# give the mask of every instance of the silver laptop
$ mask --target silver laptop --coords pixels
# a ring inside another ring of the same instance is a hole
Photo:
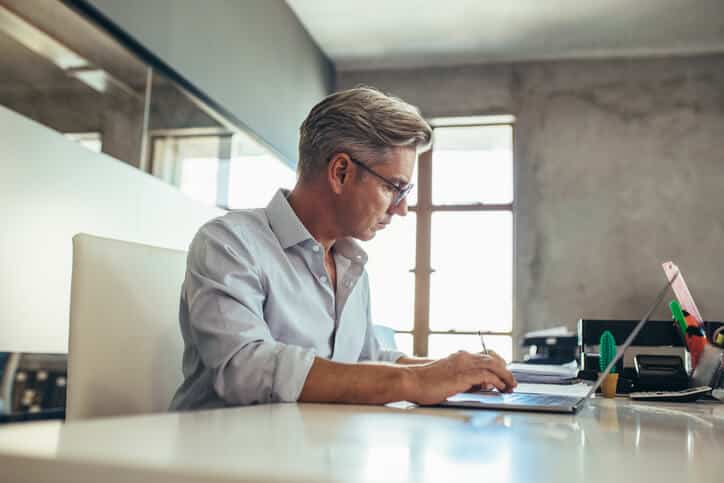
[[[438,406],[483,409],[496,409],[558,413],[574,414],[585,405],[585,402],[593,396],[611,369],[618,361],[664,298],[671,284],[678,277],[678,271],[667,283],[660,292],[656,300],[623,344],[617,351],[616,355],[584,397],[527,393],[500,393],[496,391],[471,393],[460,393],[452,396]]]

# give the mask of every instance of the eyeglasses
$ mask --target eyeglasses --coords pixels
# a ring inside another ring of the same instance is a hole
[[[391,205],[393,207],[398,206],[409,194],[414,187],[414,184],[410,183],[399,186],[392,181],[374,171],[363,163],[349,156],[351,161],[383,182],[394,190],[395,192]]]

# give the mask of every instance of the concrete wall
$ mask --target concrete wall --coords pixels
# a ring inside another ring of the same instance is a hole
[[[63,133],[100,132],[103,141],[102,146],[103,152],[136,167],[140,166],[144,104],[142,97],[132,97],[125,95],[100,94],[90,89],[52,90],[39,88],[20,94],[0,92],[0,105]]]
[[[291,165],[296,165],[297,154],[298,128],[310,108],[331,90],[333,79],[332,66],[304,29],[283,0],[210,0],[202,2],[195,0],[89,0],[91,4],[215,101],[231,112],[274,149]]]
[[[361,83],[377,86],[418,105],[427,116],[508,113],[515,114],[516,210],[515,333],[561,324],[574,328],[579,317],[641,318],[665,279],[660,263],[671,258],[679,264],[705,318],[724,320],[724,86],[724,56],[701,57],[638,60],[572,61],[390,71],[353,71],[337,73],[337,88],[346,88]],[[662,307],[655,316],[665,319],[671,318]]]
[[[73,234],[81,232],[185,250],[199,226],[222,211],[191,200],[169,185],[122,162],[105,155],[94,153],[67,139],[63,135],[0,106],[0,131],[4,135],[0,147],[0,218],[3,227],[0,243],[0,351],[67,352]]]

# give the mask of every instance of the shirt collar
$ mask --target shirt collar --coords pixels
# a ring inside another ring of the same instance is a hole
[[[335,252],[355,263],[363,265],[366,264],[368,258],[367,254],[355,240],[351,238],[343,238],[338,240],[337,240],[334,246]]]
[[[285,249],[308,240],[316,242],[291,207],[287,199],[290,190],[279,189],[267,206],[265,210],[272,230],[280,242],[281,246]],[[356,241],[351,238],[343,238],[336,241],[334,247],[336,252],[354,263],[365,264],[368,258],[367,254]]]
[[[272,230],[275,234],[283,248],[285,249],[298,244],[306,240],[312,239],[311,235],[288,203],[287,198],[290,191],[283,189],[279,189],[266,207],[266,212]]]

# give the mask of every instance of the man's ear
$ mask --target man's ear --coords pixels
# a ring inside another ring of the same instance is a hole
[[[349,157],[346,153],[338,153],[333,156],[328,164],[327,171],[328,183],[329,181],[332,191],[336,194],[340,194],[345,184],[351,179],[350,174],[350,167],[351,163]]]

